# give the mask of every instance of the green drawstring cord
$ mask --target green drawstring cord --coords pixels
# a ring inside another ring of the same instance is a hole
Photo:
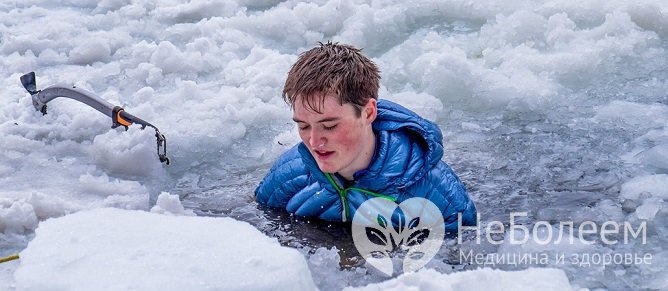
[[[396,198],[371,191],[355,187],[342,188],[337,184],[333,178],[330,173],[324,173],[328,180],[336,190],[340,196],[341,200],[344,210],[344,214],[343,221],[345,222],[350,219],[350,212],[347,199],[347,195],[348,191],[353,190],[361,192],[371,196],[383,198],[395,202]]]

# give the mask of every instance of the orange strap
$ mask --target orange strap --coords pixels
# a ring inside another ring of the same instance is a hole
[[[122,109],[116,113],[116,117],[117,121],[120,125],[126,126],[126,127],[131,125],[133,123],[129,121],[124,119],[121,116],[121,112],[124,110]]]

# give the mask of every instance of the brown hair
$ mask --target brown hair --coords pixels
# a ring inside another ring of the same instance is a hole
[[[297,97],[302,97],[302,102],[319,114],[326,94],[333,93],[338,96],[340,105],[350,103],[354,106],[358,117],[361,115],[361,108],[367,104],[370,98],[377,99],[379,86],[380,73],[377,67],[372,61],[362,54],[361,50],[350,45],[327,42],[300,54],[299,58],[289,71],[282,94],[283,99],[294,109]]]

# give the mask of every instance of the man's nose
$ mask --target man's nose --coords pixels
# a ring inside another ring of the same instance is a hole
[[[325,138],[323,134],[318,130],[316,129],[312,129],[314,130],[311,130],[310,138],[309,142],[312,148],[317,148],[323,146],[325,142]]]

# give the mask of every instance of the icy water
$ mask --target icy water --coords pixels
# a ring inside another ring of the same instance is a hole
[[[0,257],[22,250],[32,238],[40,221],[85,209],[108,207],[147,210],[152,199],[164,191],[181,196],[184,204],[199,215],[232,217],[252,224],[266,234],[305,253],[319,288],[329,290],[387,280],[364,265],[354,250],[347,227],[302,219],[256,205],[252,196],[255,187],[275,159],[298,140],[288,107],[279,99],[285,75],[299,53],[325,40],[340,41],[360,46],[382,69],[381,96],[399,103],[438,123],[444,132],[445,161],[452,166],[469,189],[481,215],[481,228],[498,221],[508,226],[511,212],[527,212],[519,221],[529,228],[544,221],[555,229],[563,222],[628,222],[635,227],[646,221],[646,242],[607,244],[535,244],[512,245],[508,232],[496,236],[503,244],[477,243],[469,231],[461,244],[451,237],[428,267],[445,273],[481,267],[480,263],[462,262],[459,252],[506,255],[533,253],[555,255],[652,254],[651,264],[580,265],[552,260],[535,264],[481,265],[509,270],[544,266],[564,269],[574,287],[614,290],[659,290],[668,288],[668,189],[668,20],[668,5],[663,1],[418,1],[229,1],[220,2],[148,1],[34,1],[0,3],[0,163]],[[93,92],[157,126],[167,136],[172,166],[158,164],[152,132],[131,128],[127,132],[109,129],[109,120],[93,110],[69,100],[55,100],[45,117],[35,111],[18,78],[28,71],[36,71],[38,89],[53,84],[71,84]],[[11,285],[13,268],[0,265],[0,289]]]
[[[437,119],[445,132],[446,148],[446,160],[454,167],[466,184],[481,214],[483,226],[492,221],[501,221],[508,224],[510,211],[528,212],[524,222],[530,229],[535,221],[548,221],[556,227],[560,221],[588,221],[603,222],[623,218],[634,213],[637,204],[625,205],[619,197],[621,185],[648,168],[623,160],[623,156],[638,147],[638,138],[647,130],[642,125],[637,129],[620,123],[617,117],[602,121],[596,118],[595,108],[606,105],[613,100],[640,101],[652,104],[666,104],[665,83],[656,80],[666,79],[668,71],[659,69],[651,72],[639,72],[631,76],[610,75],[589,86],[563,96],[563,100],[553,111],[537,113],[531,112],[491,115],[487,112],[465,112],[452,108]],[[268,235],[277,237],[282,244],[313,253],[319,248],[337,248],[339,257],[332,253],[312,255],[316,260],[323,256],[329,261],[330,272],[337,260],[342,270],[334,278],[344,277],[346,284],[330,282],[325,288],[359,285],[382,280],[382,277],[366,270],[353,244],[349,228],[343,225],[296,218],[284,212],[260,207],[253,201],[252,192],[270,165],[265,165],[258,168],[228,173],[232,178],[199,193],[184,191],[184,203],[197,211],[198,215],[229,216],[252,223]],[[650,277],[640,266],[573,266],[552,262],[542,265],[566,269],[570,280],[575,286],[613,290],[652,289],[657,287],[645,285],[645,280]],[[436,260],[444,263],[431,263],[442,271],[472,269],[480,266],[467,264],[461,261],[458,251],[464,249],[493,254],[497,249],[489,245],[475,245],[471,236],[464,247],[456,246],[456,238],[445,244]],[[649,246],[639,246],[634,250],[642,254],[655,252],[667,243],[663,223],[666,213],[663,209],[649,225]],[[624,246],[618,248],[600,245],[601,249],[578,253],[614,253],[626,250]],[[544,248],[559,254],[573,255],[567,248]],[[499,263],[498,268],[510,270],[528,267]],[[659,255],[654,264],[664,268]],[[665,169],[653,169],[658,173],[665,173]],[[615,114],[630,114],[622,109]],[[635,157],[643,155],[636,150]]]

